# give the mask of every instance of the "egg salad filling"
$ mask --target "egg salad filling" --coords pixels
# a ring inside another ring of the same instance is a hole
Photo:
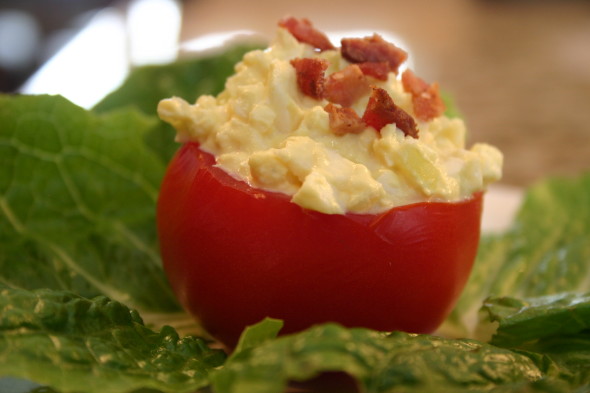
[[[201,148],[215,156],[217,165],[233,176],[246,182],[253,187],[290,195],[293,202],[304,208],[330,214],[343,214],[347,213],[374,214],[399,206],[424,201],[461,201],[501,178],[503,157],[496,147],[481,143],[465,148],[466,129],[463,120],[440,115],[425,121],[416,116],[411,94],[405,90],[396,72],[389,72],[384,80],[371,78],[371,87],[384,89],[399,108],[414,118],[419,133],[417,138],[407,135],[392,122],[378,130],[369,125],[357,132],[335,133],[331,127],[329,114],[325,108],[329,101],[304,94],[298,86],[297,73],[291,61],[298,58],[322,59],[327,61],[326,76],[339,71],[352,64],[336,49],[319,51],[311,45],[300,41],[287,29],[279,26],[276,37],[268,49],[248,52],[236,67],[235,74],[228,79],[224,90],[217,97],[202,95],[193,105],[178,97],[162,100],[158,107],[159,116],[177,129],[177,142],[198,142]],[[372,94],[368,91],[349,106],[361,117]]]

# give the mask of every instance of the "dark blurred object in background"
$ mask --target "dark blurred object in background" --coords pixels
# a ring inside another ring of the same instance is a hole
[[[80,30],[95,11],[112,4],[115,0],[0,0],[0,92],[12,92],[18,89],[31,74]]]

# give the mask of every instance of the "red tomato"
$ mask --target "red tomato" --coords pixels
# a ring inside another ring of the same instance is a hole
[[[245,326],[258,322],[267,316],[284,320],[283,333],[298,331],[315,324],[332,321],[351,327],[361,326],[384,331],[400,330],[421,333],[433,332],[447,315],[468,278],[478,245],[482,204],[481,192],[465,202],[453,203],[419,203],[395,208],[377,215],[330,215],[304,209],[290,201],[289,196],[253,188],[215,167],[213,156],[200,150],[197,144],[190,143],[183,145],[171,162],[162,184],[157,213],[159,235],[164,267],[173,288],[183,306],[196,317],[210,333],[229,347],[233,347]]]

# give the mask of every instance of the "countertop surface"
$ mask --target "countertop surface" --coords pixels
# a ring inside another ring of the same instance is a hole
[[[590,169],[590,1],[479,1],[459,0],[430,2],[425,0],[409,1],[378,1],[374,0],[327,2],[304,0],[293,2],[263,0],[255,2],[200,0],[189,0],[183,3],[182,41],[210,33],[245,29],[257,31],[270,38],[274,35],[277,20],[286,15],[309,18],[322,31],[362,30],[388,32],[400,38],[409,51],[416,72],[428,81],[438,81],[443,89],[452,95],[467,123],[470,143],[483,140],[499,147],[505,154],[504,185],[526,186],[548,175],[572,175]]]

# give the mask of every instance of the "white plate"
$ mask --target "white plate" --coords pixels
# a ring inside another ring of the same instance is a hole
[[[522,201],[523,195],[523,190],[515,187],[500,184],[496,184],[489,187],[485,195],[482,222],[482,231],[485,233],[496,233],[504,231],[510,226],[519,207]]]

